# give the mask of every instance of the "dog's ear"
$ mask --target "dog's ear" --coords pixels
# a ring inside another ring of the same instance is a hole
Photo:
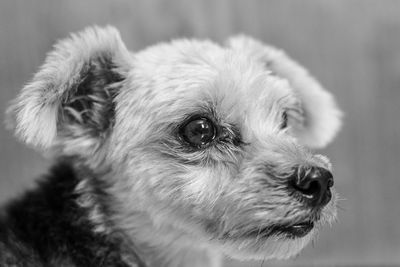
[[[131,56],[123,43],[117,30],[109,26],[102,28],[94,26],[72,35],[67,39],[59,41],[48,55],[44,63],[29,84],[25,86],[7,111],[7,120],[10,126],[15,129],[16,135],[28,144],[40,149],[45,150],[55,147],[73,147],[81,151],[93,151],[103,142],[113,125],[114,117],[114,98],[117,94],[130,68]]]
[[[293,60],[282,51],[246,36],[237,36],[228,39],[228,45],[234,49],[238,49],[261,61],[265,68],[281,78],[286,79],[294,90],[299,99],[302,110],[302,116],[301,125],[293,125],[292,129],[297,138],[305,145],[314,148],[321,148],[328,144],[335,136],[341,125],[341,121],[342,113],[337,106],[333,96],[320,85],[303,67]]]

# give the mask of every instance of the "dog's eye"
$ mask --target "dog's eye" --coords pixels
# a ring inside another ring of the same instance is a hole
[[[282,114],[282,118],[281,122],[280,129],[283,129],[287,128],[288,124],[288,116],[286,111],[285,110]]]
[[[196,147],[201,147],[208,144],[215,138],[216,134],[216,129],[213,123],[209,119],[201,117],[202,118],[196,118],[191,120],[187,123],[181,128],[180,133],[184,140],[190,144]]]

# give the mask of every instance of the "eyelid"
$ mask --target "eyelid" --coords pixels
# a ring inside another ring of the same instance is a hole
[[[236,146],[240,146],[244,144],[245,144],[242,139],[242,137],[240,133],[240,130],[235,125],[229,124],[227,125],[220,125],[219,128],[219,140],[223,142],[229,142]]]
[[[177,134],[179,139],[184,140],[181,134],[181,130],[189,123],[194,120],[199,119],[205,119],[209,121],[214,124],[215,130],[215,141],[220,142],[227,142],[231,143],[236,146],[239,146],[247,144],[243,140],[239,129],[236,125],[229,123],[217,120],[213,115],[206,112],[199,112],[199,113],[186,116],[187,117],[181,121],[183,121],[177,128]]]

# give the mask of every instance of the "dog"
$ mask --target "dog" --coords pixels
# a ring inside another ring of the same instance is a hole
[[[223,46],[210,41],[183,39],[155,45],[135,53],[128,51],[117,29],[111,26],[102,27],[92,26],[58,42],[30,83],[25,86],[7,110],[8,123],[20,140],[54,160],[55,164],[34,189],[7,203],[2,210],[0,222],[0,266],[120,266],[221,266],[224,256],[242,260],[285,259],[299,253],[322,226],[335,221],[337,196],[333,186],[332,166],[327,157],[312,153],[311,149],[324,147],[332,140],[340,128],[342,114],[333,97],[301,66],[280,50],[249,37],[241,35],[229,38]]]

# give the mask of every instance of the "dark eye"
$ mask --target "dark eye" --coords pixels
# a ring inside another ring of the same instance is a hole
[[[184,125],[180,130],[180,134],[184,140],[193,146],[197,147],[201,147],[208,144],[215,138],[216,134],[216,130],[214,125],[209,119],[201,117],[202,118],[196,118],[191,120]]]
[[[285,110],[282,114],[282,116],[280,128],[283,129],[287,128],[288,124],[288,116],[286,111]]]

